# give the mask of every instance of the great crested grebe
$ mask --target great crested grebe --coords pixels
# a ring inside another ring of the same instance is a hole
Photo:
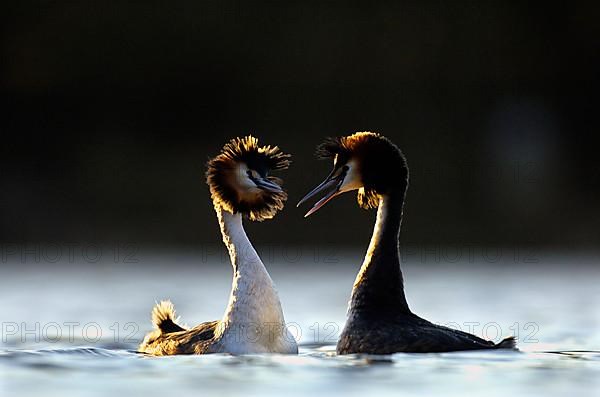
[[[242,222],[242,216],[256,222],[274,217],[277,212],[282,209],[288,195],[281,189],[282,180],[268,175],[270,171],[287,169],[290,155],[282,153],[278,147],[265,146],[259,147],[257,139],[251,136],[232,140],[223,147],[219,155],[208,162],[207,181],[220,227],[223,241],[228,250],[234,273],[229,303],[221,320],[203,323],[195,327],[187,329],[177,324],[174,306],[168,301],[163,301],[156,305],[152,312],[152,320],[156,329],[147,335],[139,348],[140,352],[156,355],[225,353],[236,354],[270,353],[297,354],[298,350],[295,340],[286,327],[282,308],[273,283],[263,263],[246,235]]]
[[[412,313],[405,298],[399,255],[399,235],[406,191],[408,186],[408,169],[404,155],[390,140],[381,135],[370,132],[359,132],[349,136],[325,140],[318,148],[316,153],[322,158],[332,158],[334,163],[333,170],[323,182],[301,200],[298,205],[324,190],[328,193],[304,216],[309,216],[339,194],[358,189],[358,205],[365,209],[378,207],[377,218],[371,240],[363,263],[354,283],[345,326],[337,344],[337,354],[365,353],[370,354],[389,354],[397,352],[441,352],[483,349],[515,349],[515,338],[509,337],[496,344],[467,333],[434,324]]]

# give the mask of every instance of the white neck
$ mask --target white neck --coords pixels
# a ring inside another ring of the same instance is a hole
[[[379,200],[379,205],[377,211],[376,221],[369,245],[362,264],[353,286],[353,292],[362,281],[372,260],[373,255],[380,241],[384,229],[383,227],[388,211],[388,201],[382,197]]]
[[[271,352],[286,353],[293,353],[297,350],[296,343],[287,330],[280,302],[272,281],[263,263],[248,238],[243,227],[241,214],[232,214],[217,206],[215,206],[224,243],[228,250],[234,273],[231,292],[228,305],[217,331],[217,336],[221,338],[227,352],[236,353]]]

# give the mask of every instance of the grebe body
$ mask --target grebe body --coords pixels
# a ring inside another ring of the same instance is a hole
[[[227,353],[232,354],[251,354],[264,353],[297,354],[298,350],[295,339],[287,329],[280,301],[272,280],[258,254],[252,245],[243,227],[243,217],[257,222],[271,218],[282,208],[287,196],[281,187],[281,180],[268,175],[269,171],[287,169],[289,155],[283,154],[278,147],[264,146],[259,148],[257,139],[250,136],[235,139],[226,144],[218,156],[208,162],[207,178],[223,241],[227,248],[233,269],[233,281],[228,305],[221,320],[202,323],[192,328],[186,328],[178,324],[174,307],[170,301],[163,301],[156,305],[152,312],[152,321],[156,329],[146,336],[139,349],[142,352],[155,355]]]
[[[339,194],[358,189],[358,203],[363,208],[378,208],[377,217],[370,243],[361,267],[353,286],[346,322],[336,347],[337,354],[390,354],[400,352],[442,352],[483,349],[515,349],[515,340],[511,336],[497,344],[467,333],[431,323],[410,311],[404,292],[404,282],[400,266],[399,237],[409,173],[404,155],[390,140],[378,134],[369,132],[359,132],[350,136],[326,140],[316,151],[322,158],[332,158],[335,166],[325,181],[304,197],[298,205],[321,192],[328,192],[311,209],[305,216],[311,215]]]

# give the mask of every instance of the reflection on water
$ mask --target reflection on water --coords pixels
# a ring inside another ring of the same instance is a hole
[[[398,354],[387,357],[339,357],[334,354],[335,340],[343,324],[348,297],[361,255],[349,253],[335,263],[290,263],[269,266],[283,302],[286,318],[301,342],[300,356],[186,356],[155,358],[135,353],[136,346],[150,326],[149,313],[154,300],[172,298],[184,322],[191,324],[221,317],[230,287],[230,267],[221,261],[205,263],[195,256],[154,256],[134,264],[112,263],[52,265],[7,263],[0,281],[2,332],[0,359],[1,389],[5,393],[31,394],[96,395],[131,392],[153,396],[167,393],[230,394],[288,396],[323,393],[343,395],[466,394],[506,395],[519,393],[553,395],[595,393],[600,387],[600,355],[598,271],[596,265],[572,267],[573,261],[557,258],[545,265],[470,263],[405,263],[407,296],[414,311],[431,320],[495,339],[514,334],[518,335],[520,352],[469,352],[434,354]]]

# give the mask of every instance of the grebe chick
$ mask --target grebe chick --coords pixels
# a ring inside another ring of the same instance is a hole
[[[514,337],[507,338],[497,344],[467,333],[434,324],[412,313],[405,298],[399,253],[399,236],[405,196],[408,185],[408,168],[404,155],[390,140],[378,134],[369,132],[359,132],[349,136],[326,140],[316,151],[320,157],[333,159],[333,169],[325,181],[304,197],[298,205],[325,190],[326,194],[305,216],[311,215],[333,198],[344,192],[358,190],[358,205],[363,208],[378,208],[376,221],[372,237],[361,268],[354,283],[345,326],[337,344],[337,354],[363,353],[368,354],[390,354],[398,352],[442,352],[481,349],[513,349],[515,345]]]
[[[223,241],[228,250],[233,268],[233,281],[228,305],[221,320],[203,323],[195,327],[187,329],[177,323],[174,307],[169,301],[160,302],[152,311],[152,320],[156,329],[147,335],[139,348],[140,352],[156,355],[227,353],[236,354],[272,353],[297,354],[298,350],[295,340],[286,327],[282,308],[273,283],[263,263],[246,235],[242,221],[243,216],[255,222],[273,218],[277,212],[282,209],[288,195],[281,188],[282,180],[268,175],[270,171],[287,169],[290,155],[282,153],[278,147],[265,146],[259,147],[256,137],[235,138],[225,145],[218,156],[208,162],[207,181],[220,227]]]

